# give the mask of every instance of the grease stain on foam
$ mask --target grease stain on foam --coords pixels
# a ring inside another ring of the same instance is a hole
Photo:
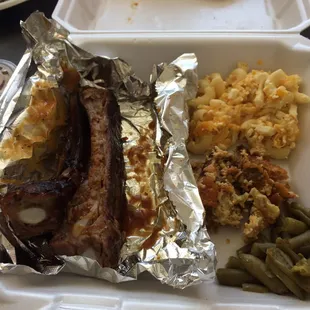
[[[141,0],[134,0],[133,2],[132,0],[130,6],[132,11],[131,16],[130,15],[127,19],[127,23],[129,24],[132,24],[133,22],[133,20],[136,14],[137,9],[138,9],[141,2]]]
[[[136,9],[139,5],[140,1],[132,1],[131,6],[132,9]]]

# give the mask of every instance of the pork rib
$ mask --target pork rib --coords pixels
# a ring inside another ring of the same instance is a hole
[[[7,221],[10,222],[15,234],[22,240],[52,232],[58,231],[63,222],[67,203],[71,200],[85,173],[88,157],[87,148],[89,137],[87,130],[89,126],[85,111],[81,104],[77,93],[72,93],[67,100],[69,111],[68,123],[66,127],[63,131],[58,141],[58,152],[53,155],[58,167],[58,173],[52,178],[47,180],[29,181],[25,181],[19,185],[18,179],[16,184],[6,184],[6,193],[0,197],[0,206],[3,214]],[[64,104],[65,102],[60,101],[56,104]],[[49,169],[47,161],[45,170]]]
[[[126,202],[124,188],[124,165],[121,138],[121,120],[119,107],[110,91],[102,89],[88,88],[81,91],[81,101],[87,112],[90,124],[91,146],[90,160],[87,179],[81,185],[68,205],[66,222],[60,232],[55,235],[50,244],[57,255],[89,255],[94,256],[102,266],[112,267],[117,265],[119,254],[123,241],[123,235],[121,227],[121,214]]]

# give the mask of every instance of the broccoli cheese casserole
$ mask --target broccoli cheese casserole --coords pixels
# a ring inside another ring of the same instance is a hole
[[[190,134],[188,144],[188,150],[195,154],[203,154],[216,146],[225,150],[242,140],[248,144],[251,154],[258,154],[278,159],[286,159],[293,148],[299,135],[297,105],[310,103],[310,97],[300,92],[301,77],[297,75],[287,75],[282,69],[272,72],[267,72],[260,70],[249,71],[248,65],[244,63],[239,63],[237,68],[224,80],[218,72],[209,75],[199,81],[198,97],[189,102],[191,118],[190,125]]]

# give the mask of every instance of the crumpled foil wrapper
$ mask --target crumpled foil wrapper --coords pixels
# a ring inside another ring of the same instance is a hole
[[[184,54],[170,64],[154,65],[150,83],[146,83],[136,77],[129,64],[120,59],[94,56],[69,42],[67,31],[44,17],[43,13],[35,12],[21,25],[24,36],[29,46],[0,99],[0,132],[2,140],[6,130],[11,130],[17,115],[21,116],[29,104],[31,96],[30,90],[36,81],[47,81],[57,88],[63,76],[62,64],[74,67],[81,76],[80,86],[107,87],[113,91],[121,108],[124,146],[124,156],[127,176],[126,185],[126,192],[128,203],[128,221],[126,225],[127,238],[122,250],[117,269],[103,268],[92,258],[80,256],[53,256],[44,237],[35,242],[19,240],[9,224],[0,212],[0,226],[3,234],[0,249],[0,272],[19,275],[32,273],[37,274],[53,275],[62,271],[94,277],[117,283],[136,279],[140,273],[147,271],[160,281],[176,288],[185,288],[214,278],[216,260],[215,249],[204,225],[204,210],[189,161],[186,145],[189,118],[186,101],[196,96],[198,78],[196,73],[197,61],[195,54]],[[138,154],[143,163],[136,164],[134,158]],[[141,225],[141,211],[145,216]],[[8,168],[4,165],[1,172]],[[19,167],[18,161],[13,165]]]

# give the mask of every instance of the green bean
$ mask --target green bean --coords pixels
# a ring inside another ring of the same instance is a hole
[[[273,243],[260,243],[254,242],[251,249],[251,254],[259,258],[263,258],[263,260],[266,256],[266,253],[267,249],[271,247],[275,247],[276,245]]]
[[[310,278],[308,277],[304,277],[299,275],[295,275],[294,273],[294,278],[296,282],[299,286],[301,288],[308,293],[310,293]]]
[[[230,256],[227,263],[226,262],[225,268],[232,269],[236,269],[245,270],[245,269],[241,262],[239,258],[232,256]]]
[[[292,209],[291,210],[292,215],[293,215],[297,218],[302,221],[308,226],[310,226],[310,218],[300,211],[301,210]]]
[[[302,289],[309,293],[310,293],[310,279],[301,277],[301,276],[294,274],[291,269],[292,267],[292,261],[289,260],[288,256],[279,249],[277,248],[271,248],[267,250],[267,257],[269,257],[269,262],[270,264],[270,260],[275,264],[277,268],[281,270],[284,274]]]
[[[289,204],[288,208],[291,214],[295,216],[297,218],[302,221],[309,226],[310,226],[310,213],[309,209],[303,207],[299,204],[295,202]]]
[[[271,234],[271,240],[274,244],[275,243],[277,238],[280,237],[280,233],[281,231],[280,227],[274,227],[273,229],[272,227]]]
[[[239,254],[239,257],[246,269],[252,276],[256,278],[267,287],[271,291],[277,294],[284,294],[288,292],[287,288],[286,288],[280,280],[268,270],[264,262],[263,262],[258,258],[252,255],[248,254]]]
[[[270,243],[271,241],[271,228],[269,227],[265,229],[259,234],[258,239],[257,243],[258,242],[265,243]]]
[[[306,216],[310,217],[310,209],[308,208],[303,207],[300,203],[295,202],[291,202],[293,203],[289,203],[291,204],[289,205],[291,209],[292,208],[298,210],[305,214]]]
[[[302,234],[299,235],[289,239],[288,241],[290,246],[293,250],[297,249],[303,246],[310,245],[310,230],[308,230]]]
[[[269,256],[278,263],[280,263],[287,268],[290,269],[294,266],[294,264],[290,257],[281,250],[278,248],[271,248],[267,250],[267,255],[269,252]]]
[[[293,265],[292,272],[297,273],[304,277],[310,277],[310,259],[308,259],[302,258],[294,267]]]
[[[303,233],[308,230],[308,229],[307,225],[303,222],[299,220],[289,217],[287,217],[283,219],[283,220],[281,228],[282,232],[286,232],[293,235],[298,235]]]
[[[250,242],[249,244],[245,244],[244,246],[240,248],[236,251],[237,255],[242,254],[242,253],[246,254],[250,253],[252,246],[252,245]]]
[[[283,224],[285,217],[283,213],[281,212],[279,216],[276,221],[275,226],[277,227],[281,227]]]
[[[235,269],[219,268],[216,272],[217,279],[218,281],[221,285],[232,286],[242,287],[243,282],[244,283],[258,283],[258,281],[251,275],[246,271],[242,270]]]
[[[295,282],[290,278],[280,269],[276,263],[271,257],[269,254],[269,250],[268,249],[267,254],[266,263],[268,268],[275,274],[290,291],[296,296],[300,299],[303,300],[305,299],[305,294]]]
[[[286,255],[288,255],[294,264],[295,264],[302,258],[292,250],[289,245],[288,240],[283,240],[282,238],[278,238],[276,241],[276,247],[283,251]]]
[[[281,233],[279,234],[281,238],[286,239],[290,239],[291,237],[291,236],[288,232],[282,231],[283,232],[279,232]]]
[[[258,293],[265,293],[269,292],[268,288],[262,285],[248,283],[244,283],[243,285],[242,283],[242,287],[243,291],[253,292]]]
[[[310,245],[308,245],[306,246],[300,247],[297,251],[297,253],[301,253],[304,257],[309,257],[310,259]]]

